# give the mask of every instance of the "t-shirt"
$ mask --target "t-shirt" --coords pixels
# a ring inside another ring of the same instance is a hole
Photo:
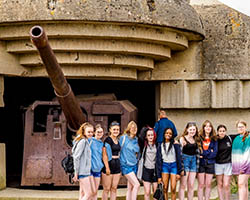
[[[202,146],[203,144],[203,150],[208,150],[209,146],[211,141],[210,138],[205,138],[203,141]]]
[[[148,145],[145,153],[145,159],[144,166],[148,169],[153,169],[155,168],[156,156],[157,150],[156,145]]]
[[[118,145],[117,143],[116,145],[111,137],[107,137],[104,142],[104,146],[106,142],[107,143],[110,145],[112,151],[112,155],[114,156],[118,156],[121,149],[121,147],[118,141]]]
[[[170,143],[168,142],[169,143],[163,143],[162,142],[161,147],[163,162],[169,163],[176,162],[176,156],[174,147],[173,145],[169,151],[168,150]],[[165,146],[163,145],[165,144]]]

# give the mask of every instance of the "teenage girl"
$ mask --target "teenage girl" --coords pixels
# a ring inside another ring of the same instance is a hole
[[[174,137],[173,130],[170,128],[165,128],[164,133],[163,137],[164,137],[163,141],[157,148],[157,173],[158,183],[164,182],[163,183],[164,195],[165,199],[168,199],[168,194],[169,178],[171,182],[171,198],[172,200],[176,200],[176,183],[177,181],[180,177],[180,175],[184,175],[184,167],[182,162],[181,149],[179,144],[174,144]]]
[[[142,177],[144,188],[144,199],[146,200],[150,200],[151,188],[152,186],[153,193],[156,191],[157,187],[156,167],[156,155],[157,151],[156,142],[156,134],[153,128],[148,127],[146,131],[145,141],[145,145],[143,150],[144,154],[142,154],[142,155],[144,159],[143,168]]]
[[[89,139],[91,150],[91,173],[94,179],[95,187],[95,195],[92,199],[97,200],[97,194],[100,183],[101,171],[104,165],[103,166],[102,155],[103,143],[101,139],[102,138],[104,133],[103,129],[100,124],[97,124],[95,127],[95,133],[94,131],[95,136],[90,139]]]
[[[91,152],[90,145],[87,139],[93,136],[93,126],[89,123],[87,122],[81,125],[81,126],[77,132],[77,136],[74,141],[73,143],[74,143],[72,150],[73,159],[74,163],[74,167],[75,173],[73,179],[74,182],[79,181],[80,188],[79,191],[79,200],[91,200],[94,195],[95,189],[95,185],[93,181],[93,179],[91,175]]]
[[[181,180],[179,192],[179,198],[180,200],[184,200],[185,196],[185,190],[187,186],[187,193],[188,191],[187,198],[188,200],[192,200],[193,199],[194,191],[194,182],[195,180],[198,167],[197,166],[197,162],[199,162],[199,153],[201,149],[200,138],[198,132],[198,128],[195,122],[188,122],[186,126],[184,131],[180,139],[180,143],[182,147],[182,155],[184,166],[184,170],[185,168],[186,175],[181,177]]]
[[[233,142],[232,149],[232,172],[234,175],[238,175],[238,182],[239,200],[248,200],[248,182],[250,175],[250,138],[249,133],[246,129],[247,125],[246,122],[241,120],[237,122],[236,126],[239,134],[235,139]]]
[[[232,172],[231,154],[232,152],[232,142],[235,138],[238,135],[230,135],[230,136],[226,134],[227,129],[225,125],[220,125],[217,127],[218,145],[218,150],[216,158],[215,168],[215,172],[217,181],[217,186],[219,198],[221,200],[229,200],[230,198],[230,183]]]
[[[126,200],[136,200],[137,198],[137,194],[139,190],[140,184],[138,180],[136,175],[137,173],[137,169],[139,149],[138,140],[136,136],[137,130],[137,126],[135,122],[131,120],[127,126],[124,133],[126,133],[120,138],[119,142],[121,146],[121,150],[120,159],[122,173],[127,179],[127,191]]]
[[[120,178],[121,174],[120,163],[119,155],[120,153],[121,147],[118,141],[118,137],[120,133],[120,125],[118,122],[114,121],[110,124],[109,131],[110,135],[105,139],[103,149],[103,158],[104,166],[102,174],[102,179],[103,191],[102,198],[103,200],[107,200],[108,199],[109,191],[110,193],[110,200],[115,200],[116,198],[117,192],[117,188]]]
[[[202,127],[199,133],[201,140],[202,148],[202,152],[200,156],[200,160],[198,174],[198,200],[203,200],[203,191],[205,187],[205,200],[209,200],[210,198],[211,188],[211,184],[213,176],[215,173],[215,164],[216,156],[218,149],[218,145],[216,133],[211,122],[207,119],[202,125]]]

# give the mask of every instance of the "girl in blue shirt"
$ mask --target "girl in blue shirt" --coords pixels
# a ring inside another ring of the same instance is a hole
[[[131,120],[127,126],[125,133],[120,139],[119,142],[121,147],[120,160],[121,167],[122,173],[127,179],[127,192],[126,199],[132,200],[136,200],[137,198],[137,194],[139,190],[140,184],[138,180],[136,175],[137,171],[137,167],[139,150],[138,140],[136,136],[137,130],[137,126],[135,122]]]
[[[96,187],[95,188],[95,195],[92,199],[97,200],[97,194],[100,183],[101,171],[104,165],[102,159],[102,155],[103,143],[101,139],[102,138],[104,133],[103,129],[100,124],[97,124],[95,127],[95,133],[94,131],[95,137],[90,138],[91,156],[91,174],[92,174],[94,178],[93,182],[94,181]]]

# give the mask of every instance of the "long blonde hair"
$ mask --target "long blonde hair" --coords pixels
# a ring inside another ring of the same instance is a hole
[[[130,121],[127,126],[124,132],[124,134],[126,134],[130,136],[130,133],[131,127],[134,125],[137,129],[137,125],[134,121]]]
[[[87,138],[85,134],[86,129],[87,127],[91,127],[94,128],[93,125],[88,122],[84,122],[86,123],[83,123],[80,127],[77,132],[77,136],[76,136],[75,140],[78,141],[81,139],[85,138],[86,139]]]

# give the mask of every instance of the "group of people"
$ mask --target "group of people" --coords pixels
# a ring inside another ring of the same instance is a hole
[[[227,200],[230,199],[230,183],[232,174],[238,175],[238,180],[239,200],[248,200],[248,181],[250,174],[250,139],[245,121],[238,121],[236,125],[238,134],[232,135],[226,135],[227,129],[225,125],[219,125],[216,131],[210,121],[206,120],[199,131],[195,122],[188,122],[182,134],[178,136],[174,123],[168,119],[164,110],[160,110],[159,115],[159,119],[153,128],[146,126],[138,134],[137,129],[137,124],[133,121],[129,122],[123,134],[120,134],[120,124],[115,121],[110,124],[109,129],[109,134],[103,141],[104,129],[99,125],[94,126],[87,122],[82,125],[78,131],[73,143],[72,154],[73,153],[75,174],[73,180],[79,182],[80,187],[79,200],[92,199],[97,199],[97,192],[101,179],[103,187],[102,199],[107,200],[109,195],[111,200],[116,199],[117,188],[121,175],[125,176],[127,180],[127,200],[136,200],[140,185],[141,180],[144,186],[144,199],[150,199],[151,189],[153,193],[156,191],[158,184],[163,184],[163,191],[165,199],[168,199],[168,188],[170,182],[171,194],[171,200],[176,199],[176,185],[178,180],[180,180],[180,185],[178,193],[179,199],[184,200],[186,187],[188,200],[193,199],[194,193],[194,183],[196,176],[198,181],[197,195],[199,200],[209,200],[210,196],[212,179],[214,175],[216,175],[219,199]],[[138,175],[139,171],[143,171],[141,175]]]

